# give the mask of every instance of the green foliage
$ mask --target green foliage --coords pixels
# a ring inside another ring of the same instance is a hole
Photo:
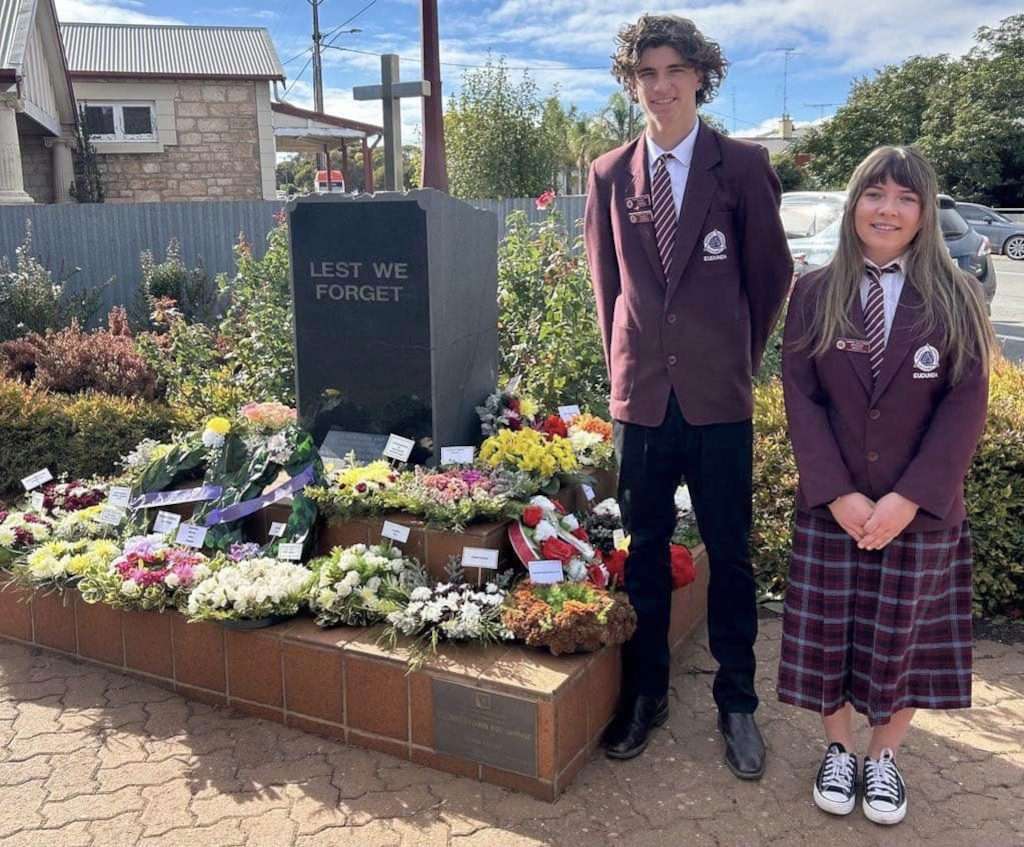
[[[1024,13],[1005,18],[997,28],[982,27],[975,33],[976,47],[959,60],[946,56],[912,57],[900,65],[885,66],[874,78],[856,80],[847,101],[827,123],[808,132],[794,147],[794,151],[812,156],[806,170],[819,188],[843,189],[857,164],[876,146],[887,144],[918,144],[936,167],[941,189],[961,199],[1010,206],[1019,205],[1024,192],[1024,100],[1019,96],[1024,87]]]
[[[980,615],[1024,610],[1024,369],[1003,361],[992,371],[988,422],[965,483],[967,509],[974,545],[974,609]],[[754,516],[751,545],[760,596],[777,597],[784,592],[788,570],[797,472],[787,431],[781,383],[776,379],[755,389],[754,493]]]
[[[453,196],[467,198],[518,197],[538,195],[549,187],[557,155],[542,124],[544,107],[535,84],[525,73],[519,83],[512,81],[502,59],[466,73],[459,95],[451,97],[445,117],[445,127],[450,187]]]
[[[784,192],[810,189],[810,181],[803,169],[798,166],[793,155],[789,150],[772,156],[771,163],[780,182]]]
[[[157,300],[173,300],[176,308],[188,322],[212,323],[215,316],[218,292],[215,282],[209,277],[201,260],[195,268],[187,268],[181,257],[181,247],[178,239],[172,239],[167,247],[164,261],[158,263],[148,249],[139,256],[142,274],[137,293],[133,317],[136,324],[149,325],[151,315],[158,307]],[[168,304],[164,302],[162,307],[166,308]]]
[[[551,213],[541,224],[530,224],[522,212],[514,212],[507,220],[507,235],[499,250],[498,287],[500,372],[503,383],[516,374],[522,374],[521,392],[535,399],[543,409],[571,403],[606,418],[609,387],[588,269],[581,245],[571,242],[557,213]]]
[[[55,280],[50,272],[32,253],[32,235],[31,222],[27,220],[25,241],[15,250],[15,265],[11,267],[6,257],[0,257],[0,341],[16,338],[30,332],[42,333],[49,329],[57,329],[69,325],[74,318],[84,325],[93,317],[98,309],[102,288],[86,292],[74,292],[69,288],[67,279]]]
[[[19,489],[22,477],[48,466],[55,475],[65,473],[77,479],[109,474],[120,458],[144,438],[163,439],[178,423],[174,413],[164,404],[89,392],[70,398],[40,390],[13,380],[0,378],[0,492],[13,492]]]
[[[755,384],[764,384],[781,377],[781,360],[784,325],[784,317],[786,313],[786,305],[781,312],[782,316],[776,324],[768,338],[762,358],[760,369],[754,379]]]
[[[98,157],[87,126],[85,107],[80,107],[79,120],[76,126],[76,143],[72,153],[73,159],[74,180],[70,188],[71,195],[78,203],[104,203],[105,192],[98,164]]]
[[[255,258],[249,244],[241,237],[236,248],[236,275],[231,279],[220,277],[221,290],[230,295],[230,305],[219,327],[219,342],[228,350],[225,359],[232,368],[234,379],[248,401],[259,402],[275,400],[291,406],[295,404],[294,381],[294,337],[290,277],[290,256],[287,224],[282,217],[267,239],[267,250],[261,259]]]
[[[289,274],[288,231],[283,219],[268,236],[268,248],[262,260],[254,257],[250,245],[241,237],[236,247],[236,274],[230,278],[225,275],[218,277],[219,288],[230,304],[217,329],[198,323],[190,323],[179,311],[156,300],[153,319],[161,333],[139,337],[138,346],[145,360],[157,372],[169,403],[193,426],[213,414],[231,415],[245,403],[275,400],[294,406],[294,345]]]

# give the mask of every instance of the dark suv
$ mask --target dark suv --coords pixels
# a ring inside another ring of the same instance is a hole
[[[982,286],[986,302],[990,306],[996,290],[996,273],[991,257],[991,248],[989,239],[972,228],[957,209],[957,204],[950,196],[938,194],[940,217],[940,224],[945,241],[951,255],[961,268],[978,279]]]

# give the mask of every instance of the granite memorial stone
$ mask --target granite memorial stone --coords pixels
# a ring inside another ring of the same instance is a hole
[[[298,199],[288,206],[295,324],[297,401],[301,424],[311,430],[324,455],[341,456],[351,448],[362,461],[378,457],[390,432],[416,440],[411,462],[437,461],[442,446],[474,443],[480,426],[474,410],[497,382],[497,218],[432,189],[356,197],[316,196]]]

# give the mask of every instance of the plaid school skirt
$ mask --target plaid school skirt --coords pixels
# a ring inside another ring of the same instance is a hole
[[[831,520],[797,512],[785,604],[778,681],[778,699],[829,716],[848,702],[859,712],[866,714],[872,726],[887,723],[895,712],[908,707],[936,709],[967,708],[971,703],[972,641],[972,549],[968,523],[946,530],[903,533],[882,550],[859,550],[853,539]]]

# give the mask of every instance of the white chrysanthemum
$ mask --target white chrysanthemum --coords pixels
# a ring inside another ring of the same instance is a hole
[[[578,529],[580,525],[578,520],[575,515],[569,514],[561,517],[561,524],[563,528],[570,532]]]
[[[210,448],[219,448],[224,445],[225,440],[224,436],[210,429],[205,429],[202,434],[202,442],[205,447]]]
[[[546,520],[541,520],[534,529],[534,539],[539,544],[546,540],[557,536],[557,530],[551,523]]]
[[[612,518],[616,520],[621,520],[621,511],[618,502],[613,498],[607,498],[595,506],[593,510],[595,515],[605,517]]]
[[[409,598],[413,601],[422,602],[430,600],[432,595],[431,591],[428,587],[422,586],[415,588],[411,593]]]
[[[13,545],[15,541],[15,533],[13,528],[7,527],[2,527],[0,530],[0,546],[5,547],[9,547]]]
[[[587,571],[586,564],[580,558],[573,558],[570,562],[567,569],[566,575],[569,580],[575,582],[581,582],[587,578]]]
[[[692,504],[687,485],[682,485],[677,488],[674,497],[675,507],[677,512],[682,513],[687,513],[692,511]]]
[[[546,511],[557,511],[557,510],[553,502],[548,498],[541,495],[535,495],[530,500],[531,505],[537,506]]]

